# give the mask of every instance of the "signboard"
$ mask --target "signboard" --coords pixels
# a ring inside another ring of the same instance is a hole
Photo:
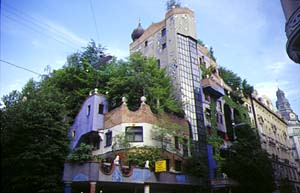
[[[155,172],[166,172],[167,170],[167,169],[166,165],[167,167],[166,160],[158,160],[160,161],[156,161],[155,164]]]

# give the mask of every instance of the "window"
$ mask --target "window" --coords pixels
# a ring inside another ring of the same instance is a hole
[[[129,142],[143,142],[143,127],[141,126],[134,126],[130,127],[126,127],[126,138],[128,141]]]
[[[89,116],[90,115],[91,105],[88,105],[87,110],[87,116]]]
[[[112,142],[112,131],[108,131],[105,135],[105,138],[106,142],[105,147],[111,146]]]
[[[175,160],[175,170],[177,171],[181,171],[182,170],[181,166],[182,168],[182,162],[178,160]]]
[[[99,104],[98,110],[98,114],[103,114],[104,106],[103,104]]]
[[[183,139],[183,156],[186,157],[188,156],[188,140],[187,139]]]
[[[157,65],[159,69],[160,67],[160,59],[157,59]]]
[[[73,139],[74,137],[75,139],[76,134],[76,130],[74,130],[76,129],[72,130],[72,135],[71,133]]]
[[[166,36],[166,28],[163,28],[161,32],[161,36],[163,37]]]
[[[148,45],[148,43],[147,39],[144,43],[145,47],[149,46]]]
[[[180,148],[178,135],[177,137],[176,135],[174,139],[175,143],[175,149],[179,150]]]
[[[163,43],[162,45],[162,49],[165,49],[166,47],[166,43]]]

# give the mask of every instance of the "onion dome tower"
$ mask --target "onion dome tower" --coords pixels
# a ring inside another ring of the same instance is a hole
[[[136,29],[134,29],[131,35],[133,41],[134,41],[139,38],[139,37],[143,35],[144,31],[144,30],[141,25],[141,24],[140,20],[138,26]]]

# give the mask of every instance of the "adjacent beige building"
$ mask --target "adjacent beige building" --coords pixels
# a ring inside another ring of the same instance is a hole
[[[297,165],[295,159],[292,152],[292,148],[289,137],[288,132],[288,127],[286,122],[280,115],[276,113],[272,104],[271,100],[264,96],[260,97],[254,94],[252,98],[253,106],[254,109],[251,108],[251,103],[249,100],[248,107],[249,113],[254,127],[256,123],[256,126],[258,130],[258,134],[260,138],[261,144],[262,149],[266,150],[269,156],[272,161],[274,172],[275,182],[279,189],[280,184],[283,179],[288,179],[289,183],[293,185],[295,193],[300,191],[299,175],[297,172]]]

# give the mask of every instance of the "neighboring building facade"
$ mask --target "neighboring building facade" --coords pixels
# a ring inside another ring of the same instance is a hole
[[[195,188],[198,190],[205,185],[200,179],[188,175],[185,171],[187,160],[191,154],[189,146],[189,126],[186,120],[170,114],[157,115],[152,113],[150,107],[145,103],[146,97],[141,97],[141,107],[136,111],[130,111],[127,106],[125,97],[122,105],[108,112],[106,96],[95,93],[88,97],[82,106],[76,118],[74,123],[70,129],[69,134],[72,139],[70,143],[70,149],[73,149],[83,143],[89,144],[93,146],[93,155],[100,157],[102,161],[98,161],[92,160],[81,163],[65,162],[63,180],[66,184],[65,189],[65,193],[71,193],[71,187],[76,187],[83,191],[89,191],[93,193],[101,191],[106,192],[134,192],[138,193],[142,192],[149,193],[150,189],[155,192],[194,192]],[[138,148],[146,148],[142,151],[147,151],[147,147],[157,148],[163,150],[160,156],[165,162],[166,171],[160,172],[154,172],[153,166],[146,161],[137,167],[129,163],[127,159],[129,155],[134,155]],[[174,127],[176,129],[169,133],[164,133],[163,138],[160,138],[159,129],[166,129],[165,126],[169,128]],[[122,136],[126,137],[127,145],[124,145]]]
[[[300,0],[281,0],[281,2],[284,13],[286,19],[285,32],[286,30],[287,41],[286,48],[288,56],[296,63],[300,63]]]
[[[251,111],[253,115],[251,117],[255,119],[251,122],[257,124],[258,134],[260,138],[261,143],[261,147],[267,152],[272,162],[276,187],[276,192],[280,190],[280,185],[283,179],[287,179],[292,186],[293,187],[293,191],[297,193],[300,192],[299,174],[297,172],[297,165],[294,157],[291,151],[291,146],[288,134],[287,128],[287,124],[282,117],[275,112],[271,100],[264,96],[262,97],[252,94],[253,109]],[[249,106],[252,103],[248,102]]]
[[[298,117],[293,111],[291,107],[289,102],[285,96],[284,92],[278,88],[278,89],[276,93],[277,98],[276,105],[277,108],[279,113],[287,123],[288,125],[288,135],[289,135],[292,147],[292,151],[298,165],[298,173],[300,173],[300,123]]]

